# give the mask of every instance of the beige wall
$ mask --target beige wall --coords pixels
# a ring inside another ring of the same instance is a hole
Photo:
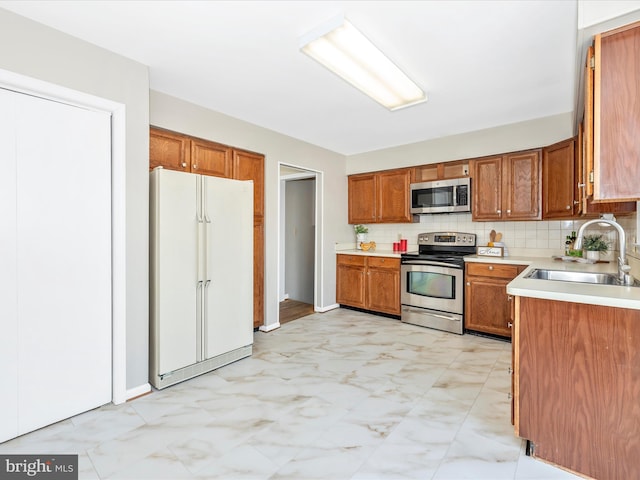
[[[573,136],[573,113],[569,112],[564,114],[462,134],[375,151],[347,157],[347,170],[348,174],[433,163],[461,159],[478,157],[545,146]]]
[[[9,71],[126,105],[126,300],[127,374],[126,385],[130,389],[146,384],[148,379],[148,70],[145,66],[4,10],[0,9],[0,69]],[[62,165],[59,167],[73,169],[74,165]]]
[[[328,307],[335,304],[335,243],[351,239],[351,229],[347,224],[347,198],[344,156],[196,105],[156,91],[150,91],[150,121],[152,125],[188,134],[232,146],[265,154],[265,316],[267,325],[276,323],[278,313],[278,241],[279,201],[278,197],[279,181],[279,162],[308,169],[322,172],[321,197],[318,208],[321,213],[322,223],[315,228],[322,228],[322,245],[323,257],[321,261],[322,278],[319,307]]]

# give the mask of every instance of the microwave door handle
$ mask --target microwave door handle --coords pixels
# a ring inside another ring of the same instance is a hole
[[[458,206],[458,187],[459,186],[455,185],[453,186],[452,187],[453,191],[452,192],[452,202],[454,207]]]

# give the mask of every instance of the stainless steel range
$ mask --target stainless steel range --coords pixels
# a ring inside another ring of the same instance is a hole
[[[419,233],[418,240],[418,252],[404,253],[401,257],[401,320],[404,322],[463,335],[464,326],[464,256],[475,253],[476,249],[476,235],[468,233],[445,232]]]

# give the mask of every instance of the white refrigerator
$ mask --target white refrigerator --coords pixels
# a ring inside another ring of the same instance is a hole
[[[151,172],[150,193],[150,273],[150,384],[160,389],[225,365],[251,355],[253,339],[253,182],[235,180],[168,170],[158,167]]]

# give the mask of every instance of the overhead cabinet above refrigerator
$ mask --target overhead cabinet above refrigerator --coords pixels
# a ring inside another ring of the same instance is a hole
[[[225,365],[251,355],[253,339],[253,182],[228,179],[167,170],[159,167],[151,171],[151,318],[150,341],[150,384],[160,389]]]

